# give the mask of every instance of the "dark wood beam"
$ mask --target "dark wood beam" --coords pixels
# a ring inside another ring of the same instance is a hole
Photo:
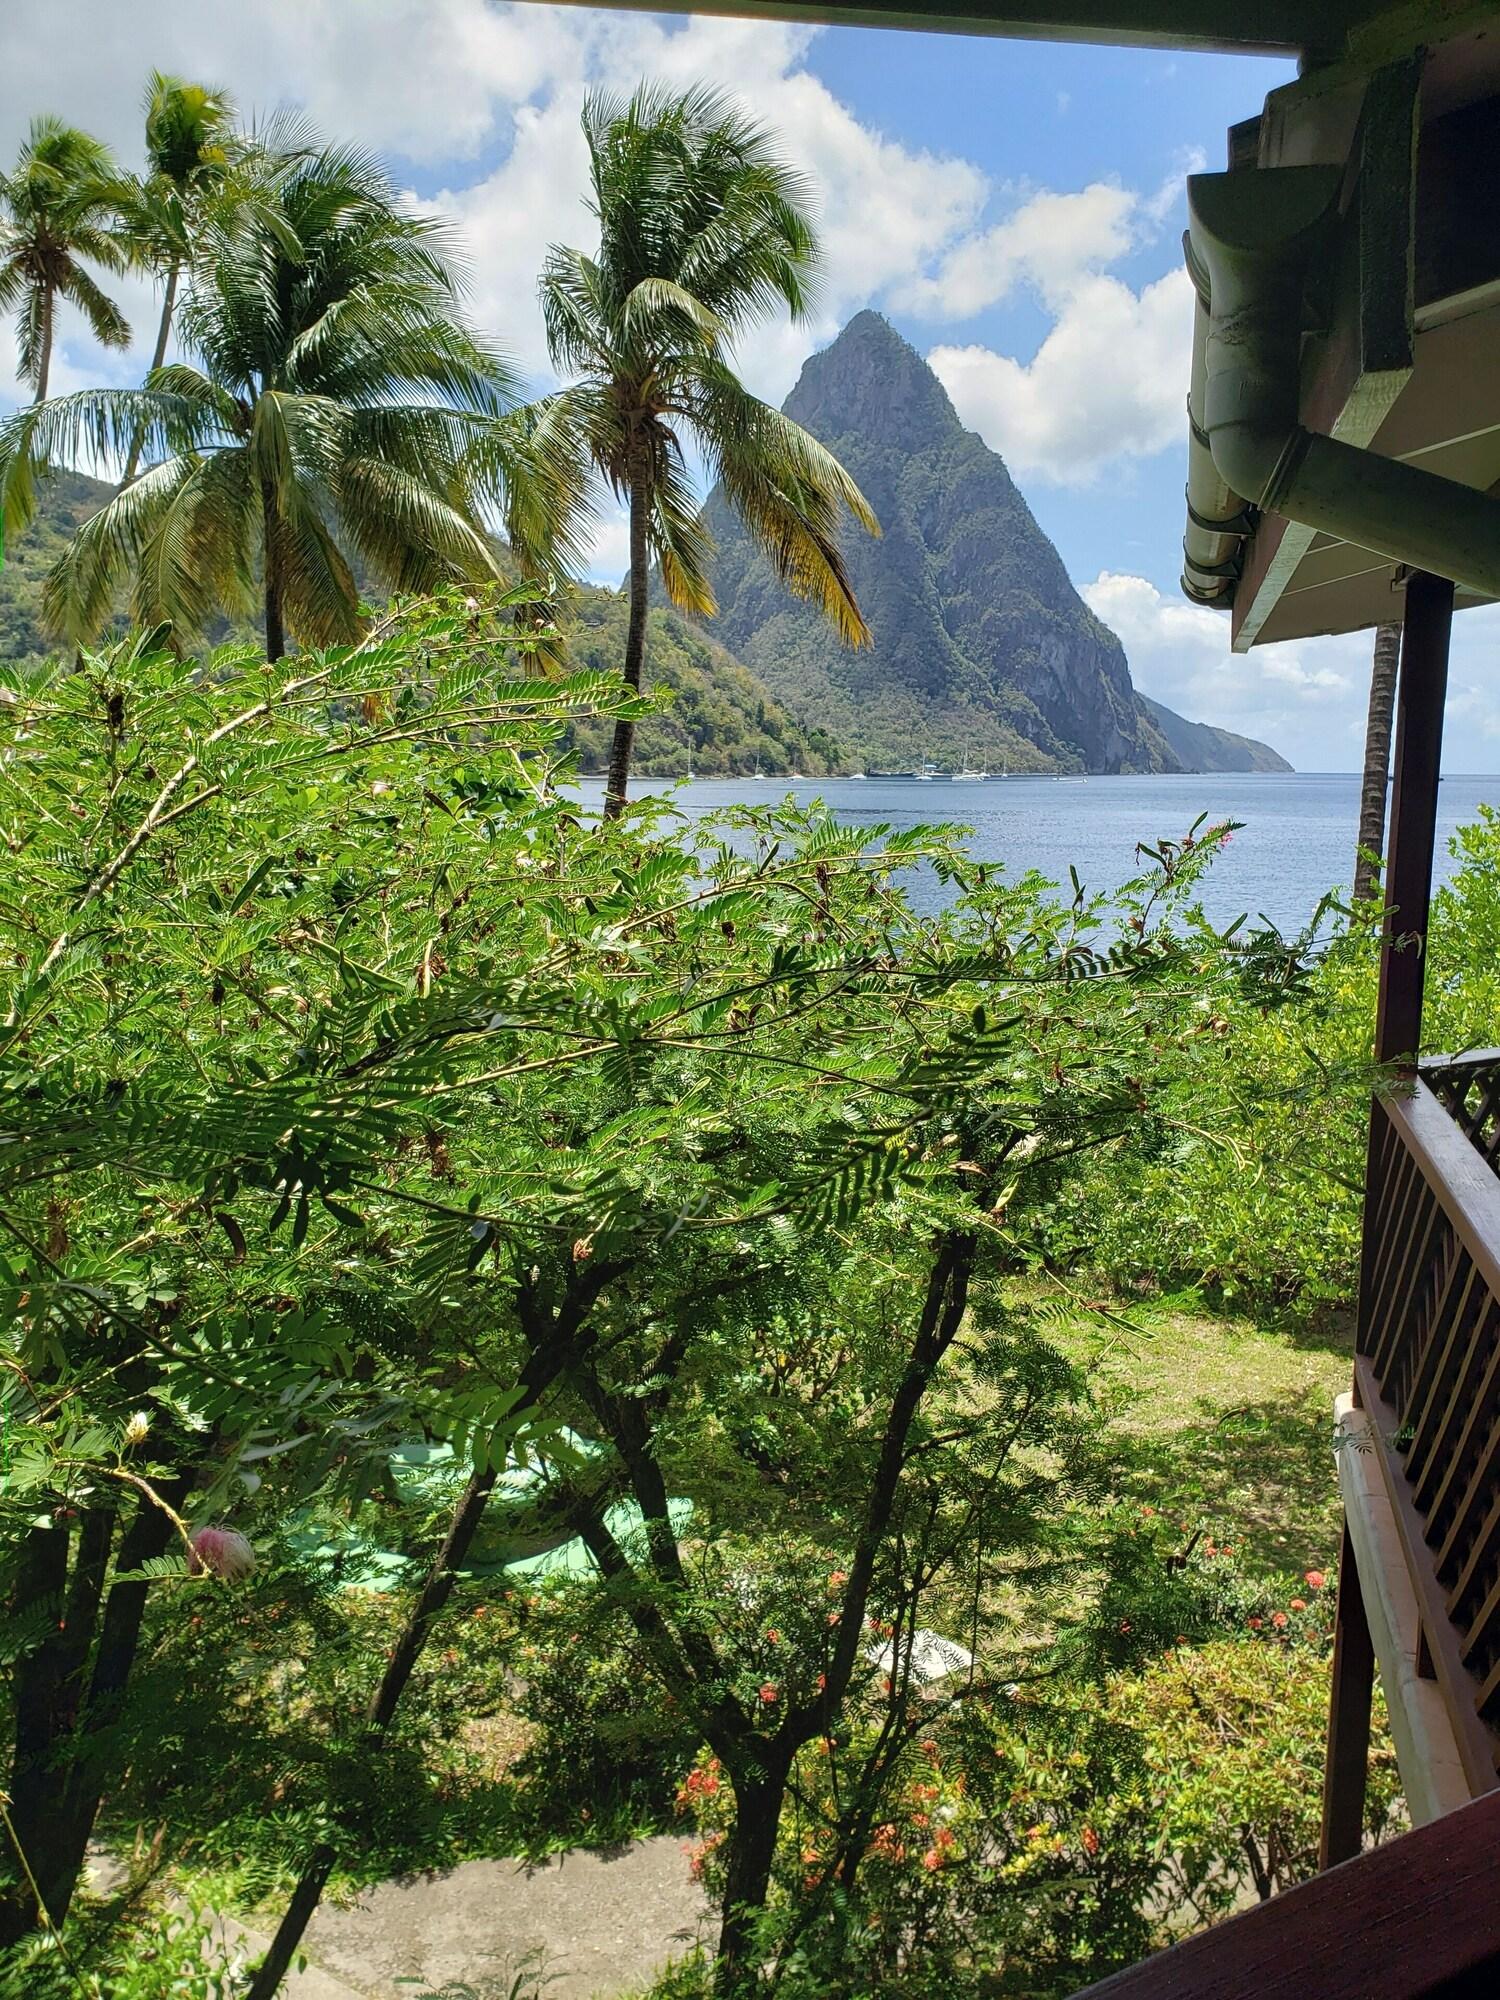
[[[1086,1990],[1077,2000],[1491,2000],[1500,1989],[1500,1899],[1495,1892],[1495,1857],[1500,1851],[1500,1791],[1395,1839]]]
[[[650,11],[726,15],[741,18],[1162,48],[1334,59],[1344,52],[1349,30],[1388,8],[1391,0],[1217,0],[929,0],[856,0],[855,5],[836,0],[652,0]],[[600,5],[601,0],[567,0],[568,4]],[[627,6],[630,0],[602,0],[602,5]]]
[[[1358,1855],[1362,1849],[1375,1659],[1351,1535],[1346,1520],[1342,1534],[1319,1859],[1319,1868],[1326,1870]]]
[[[1423,993],[1454,588],[1452,581],[1418,572],[1407,579],[1396,711],[1396,741],[1385,877],[1386,938],[1381,957],[1374,1054],[1379,1063],[1417,1055],[1420,1043]]]

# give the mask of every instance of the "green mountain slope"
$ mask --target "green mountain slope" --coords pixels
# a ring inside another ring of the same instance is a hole
[[[672,688],[675,697],[666,713],[639,726],[636,767],[644,774],[677,775],[687,770],[690,752],[694,769],[704,775],[750,773],[757,767],[775,776],[795,770],[821,776],[839,764],[838,745],[823,731],[799,729],[763,685],[712,639],[670,610],[652,609],[649,630],[649,683]],[[0,660],[40,659],[55,650],[41,624],[41,601],[44,576],[78,526],[110,495],[109,485],[80,475],[59,474],[46,484],[33,524],[8,547],[0,581]],[[628,606],[624,594],[584,584],[569,609],[570,650],[579,666],[617,669],[623,659]],[[602,770],[608,757],[610,725],[584,720],[575,724],[569,739],[584,770]]]
[[[697,775],[749,774],[759,767],[765,774],[779,776],[794,771],[817,777],[842,767],[838,744],[820,728],[799,729],[758,678],[713,640],[675,612],[653,606],[648,623],[648,685],[652,690],[670,686],[674,696],[668,711],[639,725],[635,766],[643,775],[680,775],[688,769],[689,752]],[[624,593],[582,585],[568,626],[570,653],[578,666],[618,670],[624,654],[628,606]],[[581,721],[568,738],[584,771],[602,771],[607,761],[611,728],[603,722]]]
[[[1267,744],[1215,726],[1189,721],[1150,697],[1137,693],[1137,700],[1157,725],[1185,771],[1266,772],[1290,772],[1294,767]]]
[[[42,659],[56,649],[43,629],[41,618],[42,588],[46,573],[80,526],[113,491],[107,484],[79,475],[58,474],[45,485],[35,518],[25,533],[7,540],[4,565],[0,572],[0,660]]]
[[[919,355],[877,313],[858,314],[831,346],[810,358],[784,409],[838,454],[871,501],[883,525],[881,540],[849,526],[842,544],[875,644],[859,653],[842,647],[816,611],[789,595],[716,493],[709,502],[709,521],[719,545],[714,579],[721,609],[709,629],[757,674],[800,722],[816,717],[866,769],[909,769],[926,755],[942,767],[970,760],[993,770],[1172,771],[1181,767],[1153,712],[1138,703],[1121,643],[1084,604],[1000,457],[962,426],[940,383]]]

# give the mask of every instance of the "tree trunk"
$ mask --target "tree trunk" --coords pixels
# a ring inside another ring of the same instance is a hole
[[[780,1762],[757,1780],[735,1781],[735,1817],[727,1848],[727,1870],[714,1979],[716,2000],[728,2000],[753,1988],[755,1929],[767,1901],[789,1765]]]
[[[83,1693],[84,1672],[95,1635],[114,1534],[115,1508],[110,1504],[88,1508],[82,1518],[70,1579],[67,1574],[68,1531],[64,1526],[30,1531],[13,1602],[18,1609],[42,1610],[55,1597],[59,1613],[44,1642],[24,1659],[15,1676],[15,1747],[10,1790],[15,1835],[55,1925],[66,1916],[82,1865],[102,1785],[102,1774],[83,1741],[98,1725],[92,1685],[86,1700]],[[38,1915],[28,1882],[0,1902],[0,1949],[13,1943],[37,1925]],[[105,1609],[105,1633],[110,1631],[110,1608]],[[121,1550],[123,1568],[130,1540]]]
[[[629,617],[623,681],[631,693],[640,693],[645,660],[649,581],[647,529],[650,499],[648,482],[643,473],[637,472],[631,483],[629,512],[630,516]],[[635,729],[634,720],[622,719],[616,722],[611,750],[604,808],[605,819],[618,817],[625,806],[632,758]]]
[[[1383,857],[1392,729],[1402,627],[1396,623],[1379,626],[1375,640],[1366,731],[1363,778],[1353,893],[1355,904],[1371,902],[1376,892],[1376,868],[1369,856]]]
[[[51,284],[45,284],[42,293],[41,318],[41,337],[39,350],[37,384],[34,402],[39,405],[47,399],[54,326],[54,293]]]
[[[263,565],[265,650],[268,663],[279,662],[285,652],[278,522],[274,495],[268,484],[262,487],[263,515]]]
[[[434,1623],[453,1591],[455,1569],[464,1560],[479,1525],[497,1473],[488,1468],[471,1477],[453,1517],[446,1540],[430,1568],[366,1715],[373,1751],[388,1728]],[[274,1937],[247,1990],[246,2000],[272,2000],[288,1971],[338,1856],[332,1843],[321,1843],[309,1858]]]
[[[180,273],[180,262],[174,259],[168,270],[162,311],[149,375],[163,366],[169,337]],[[144,426],[138,426],[135,431],[127,461],[117,492],[123,491],[135,480],[144,443]]]

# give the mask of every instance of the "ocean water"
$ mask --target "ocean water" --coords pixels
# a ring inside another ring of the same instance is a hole
[[[1070,862],[1088,890],[1107,890],[1140,871],[1134,845],[1184,835],[1199,814],[1243,823],[1209,873],[1202,896],[1206,911],[1215,922],[1264,915],[1285,932],[1300,929],[1327,890],[1346,891],[1352,879],[1360,790],[1359,775],[1297,773],[1065,779],[1019,776],[975,782],[825,779],[635,780],[631,794],[669,797],[677,809],[692,817],[730,805],[777,803],[790,794],[802,805],[820,798],[841,821],[856,825],[886,821],[899,828],[941,821],[969,826],[968,847],[976,859],[1000,864],[1017,876],[1034,867],[1052,880],[1066,884]],[[1446,775],[1440,789],[1436,881],[1450,873],[1449,841],[1457,827],[1475,819],[1480,803],[1500,804],[1500,777]],[[917,902],[933,903],[943,892],[930,875],[912,886]],[[589,806],[602,797],[602,782],[583,780],[579,789]]]

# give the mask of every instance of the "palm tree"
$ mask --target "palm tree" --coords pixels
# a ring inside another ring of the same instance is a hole
[[[816,438],[742,387],[726,355],[732,338],[779,306],[802,318],[816,255],[804,181],[779,159],[769,135],[707,87],[676,95],[643,86],[629,102],[593,95],[582,113],[600,241],[595,256],[553,245],[540,285],[549,349],[558,373],[575,379],[537,408],[538,432],[574,441],[629,510],[629,616],[623,676],[633,692],[643,683],[650,562],[654,560],[673,603],[706,616],[716,609],[708,573],[712,546],[687,468],[685,442],[695,444],[727,499],[792,589],[819,602],[851,645],[870,640],[835,538],[842,508],[873,533],[879,526],[854,481]],[[614,817],[625,805],[635,725],[622,719],[615,726],[604,811]]]
[[[89,135],[50,116],[34,118],[14,169],[0,176],[0,312],[16,308],[20,372],[33,386],[38,404],[46,400],[54,342],[57,300],[63,299],[79,308],[98,342],[107,347],[125,348],[131,332],[118,306],[102,290],[84,267],[84,259],[117,273],[127,268],[131,258],[119,235],[115,211],[118,177],[110,151]]]
[[[232,163],[246,151],[233,129],[234,106],[226,92],[153,71],[148,80],[145,108],[147,174],[123,187],[120,199],[123,232],[138,262],[154,270],[162,284],[162,307],[151,365],[152,372],[164,364],[181,275],[200,247],[209,206],[222,190]],[[138,469],[142,443],[139,433],[132,443],[121,485],[130,485]]]
[[[179,336],[191,359],[156,367],[143,390],[90,389],[21,411],[0,428],[0,501],[11,527],[23,525],[34,505],[36,472],[50,463],[107,462],[141,434],[148,468],[85,523],[48,577],[44,605],[53,629],[75,640],[99,630],[128,579],[134,617],[199,631],[216,611],[261,608],[268,659],[282,657],[288,633],[311,644],[348,643],[364,626],[351,556],[398,590],[424,590],[454,579],[490,580],[500,572],[482,514],[494,502],[521,556],[539,560],[570,548],[552,515],[576,521],[578,495],[563,456],[508,414],[511,379],[505,362],[460,320],[457,283],[440,224],[405,211],[381,166],[355,150],[327,148],[295,157],[277,182],[275,204],[223,237],[177,310]]]
[[[1375,895],[1376,861],[1383,855],[1391,741],[1401,634],[1400,624],[1386,624],[1377,629],[1373,656],[1353,894],[1355,904],[1368,903]]]

